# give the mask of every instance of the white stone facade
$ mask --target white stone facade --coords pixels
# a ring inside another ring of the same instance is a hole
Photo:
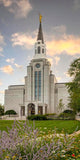
[[[53,113],[57,113],[57,107],[59,103],[59,100],[62,99],[64,104],[65,104],[65,109],[67,108],[68,98],[68,93],[65,83],[57,83],[57,81],[55,75],[53,75],[51,69],[50,71],[51,65],[46,56],[46,48],[43,39],[42,31],[41,22],[40,23],[37,41],[35,45],[35,54],[29,65],[28,67],[27,65],[27,75],[25,78],[25,84],[23,85],[9,86],[7,90],[5,90],[5,111],[8,110],[15,110],[19,116],[26,116],[34,114],[40,114]]]

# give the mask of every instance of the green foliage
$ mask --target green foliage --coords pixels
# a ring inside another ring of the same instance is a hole
[[[33,115],[26,117],[30,120],[47,120],[47,117],[44,115]]]
[[[0,106],[0,116],[4,115],[4,107],[1,103]]]
[[[67,110],[69,109],[65,110],[62,112],[65,113],[73,114],[75,112],[72,110]]]
[[[16,115],[17,113],[13,110],[7,110],[5,113],[5,115],[10,115],[8,116],[12,115]]]
[[[51,115],[55,116],[57,114],[55,113],[51,113],[49,114],[44,114],[47,116]]]
[[[66,85],[68,89],[69,95],[70,95],[69,98],[69,102],[68,107],[72,109],[75,113],[78,112],[80,112],[80,58],[79,58],[75,60],[74,60],[72,64],[71,63],[70,67],[68,71],[68,74],[73,78],[72,82],[67,83]]]
[[[60,113],[58,117],[59,119],[68,120],[74,120],[75,118],[75,114],[74,113],[70,114],[72,113]]]
[[[62,111],[64,108],[63,100],[61,98],[59,101],[58,108],[58,112],[62,112]]]

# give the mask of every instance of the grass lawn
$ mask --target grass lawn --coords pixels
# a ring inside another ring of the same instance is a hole
[[[50,132],[56,128],[57,130],[57,132],[61,133],[64,129],[64,133],[66,133],[70,134],[78,130],[80,130],[80,121],[74,120],[45,120],[43,121],[35,121],[35,127],[39,129],[41,131],[45,132],[47,134],[50,130]],[[13,123],[15,122],[12,120],[0,120],[0,130],[3,131],[3,130],[7,131],[7,127],[11,128]],[[30,124],[33,124],[33,121],[29,121]],[[22,122],[24,122],[23,120]]]

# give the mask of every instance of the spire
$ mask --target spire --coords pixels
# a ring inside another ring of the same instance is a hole
[[[40,21],[38,34],[37,40],[42,40],[42,43],[44,43],[43,37],[42,28],[41,22],[42,16],[40,14],[39,18],[39,22]]]

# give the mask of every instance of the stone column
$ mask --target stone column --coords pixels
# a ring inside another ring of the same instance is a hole
[[[39,105],[35,104],[35,115],[38,114],[38,106]]]
[[[27,118],[28,114],[28,107],[29,106],[25,105],[25,115]]]
[[[45,113],[45,105],[43,105],[43,116]]]
[[[21,117],[21,106],[19,106],[19,117]]]

